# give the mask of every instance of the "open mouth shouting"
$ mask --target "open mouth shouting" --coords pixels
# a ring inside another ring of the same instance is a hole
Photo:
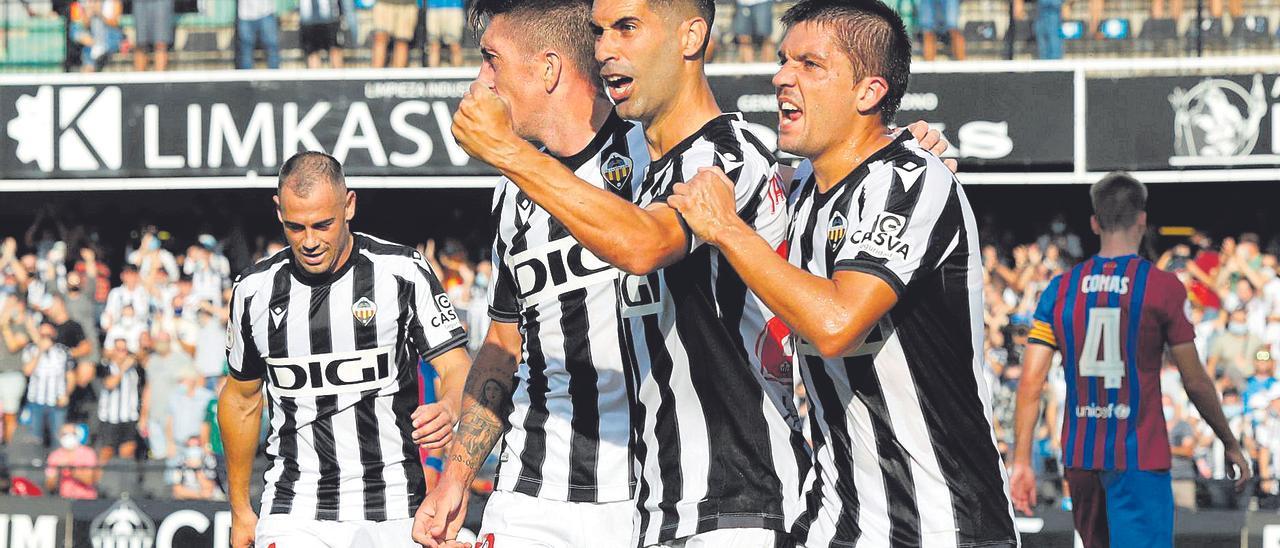
[[[780,131],[785,130],[793,124],[797,123],[804,114],[797,101],[788,97],[779,97],[778,101],[779,127]]]
[[[626,101],[631,96],[634,81],[632,77],[619,74],[603,74],[602,76],[609,98],[616,104]]]

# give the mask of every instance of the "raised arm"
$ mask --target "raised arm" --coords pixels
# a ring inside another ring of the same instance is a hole
[[[601,259],[631,274],[643,275],[679,260],[689,251],[687,237],[674,211],[663,205],[645,209],[580,179],[558,160],[540,151],[516,134],[513,128],[508,105],[488,88],[475,82],[455,114],[452,130],[459,144],[472,156],[495,167],[515,183],[535,202],[564,224],[579,242]]]

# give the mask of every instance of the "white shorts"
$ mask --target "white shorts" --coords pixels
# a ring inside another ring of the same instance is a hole
[[[635,505],[631,500],[605,503],[568,502],[542,499],[507,491],[495,491],[487,500],[476,548],[500,547],[505,548],[566,548],[584,546],[623,547],[632,545],[632,521]]]
[[[417,544],[412,540],[412,528],[413,520],[409,518],[379,522],[367,521],[322,521],[305,519],[286,515],[265,515],[259,519],[255,533],[254,546],[282,548],[400,548],[418,548]]]
[[[4,414],[17,415],[20,409],[20,404],[26,388],[27,380],[26,376],[20,371],[10,371],[8,372],[0,373],[0,414]]]
[[[773,548],[778,545],[779,532],[765,529],[736,528],[715,530],[678,539],[665,543],[651,545],[647,548]]]

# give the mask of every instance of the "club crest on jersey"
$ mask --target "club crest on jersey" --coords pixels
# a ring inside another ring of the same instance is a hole
[[[828,228],[828,232],[827,237],[829,246],[832,252],[837,252],[842,246],[845,240],[847,228],[847,220],[841,212],[836,211],[829,221]]]
[[[351,309],[354,317],[364,326],[368,326],[375,316],[377,312],[377,305],[372,301],[366,297],[362,297],[353,304]]]
[[[630,182],[633,166],[631,159],[616,152],[612,152],[608,157],[601,165],[601,176],[616,190],[622,190],[626,184]]]

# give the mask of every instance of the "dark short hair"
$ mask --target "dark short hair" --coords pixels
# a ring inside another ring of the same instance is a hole
[[[345,178],[341,163],[335,158],[323,152],[313,151],[303,151],[292,156],[282,166],[278,176],[277,194],[287,185],[296,194],[303,197],[307,196],[318,182],[326,182],[337,187],[342,191],[346,191]]]
[[[594,36],[591,30],[591,0],[475,0],[468,14],[469,24],[478,37],[483,32],[484,28],[494,16],[505,15],[525,30],[516,40],[524,47],[534,49],[552,49],[567,57],[576,70],[594,85],[599,87],[598,66],[594,54]]]
[[[892,123],[908,85],[911,59],[911,43],[900,16],[879,0],[803,0],[787,10],[781,20],[788,29],[799,23],[813,22],[827,28],[853,64],[855,82],[874,75],[884,78],[888,84],[888,91],[879,104],[882,123],[888,125]]]
[[[715,0],[650,0],[655,7],[668,12],[679,11],[683,14],[692,13],[705,20],[707,24],[707,35],[699,51],[704,55],[711,39],[715,18]]]
[[[1145,185],[1127,173],[1121,172],[1113,172],[1104,177],[1090,188],[1090,192],[1094,214],[1100,227],[1104,231],[1119,230],[1129,228],[1137,222],[1138,214],[1145,210],[1148,193]]]

